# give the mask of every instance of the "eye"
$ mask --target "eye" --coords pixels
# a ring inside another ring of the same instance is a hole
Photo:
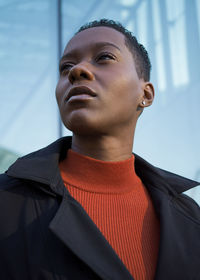
[[[59,68],[60,74],[67,74],[73,66],[73,64],[68,63],[65,63],[61,64]]]
[[[115,58],[113,54],[109,53],[102,53],[99,55],[98,56],[96,60],[99,61],[111,60],[115,60]]]

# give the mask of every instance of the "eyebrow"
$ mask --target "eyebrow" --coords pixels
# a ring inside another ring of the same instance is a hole
[[[121,53],[121,49],[116,45],[110,42],[97,42],[99,43],[95,43],[94,46],[97,47],[111,46],[115,48],[117,48]]]
[[[121,52],[121,49],[116,45],[110,42],[99,42],[92,44],[93,49],[94,48],[98,48],[106,46],[111,46],[117,49]],[[65,54],[61,57],[60,61],[60,63],[63,59],[68,58],[75,55],[77,52],[78,54],[78,50],[75,49]]]

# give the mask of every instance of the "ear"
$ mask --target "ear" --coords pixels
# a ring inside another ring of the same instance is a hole
[[[143,82],[143,94],[142,99],[139,105],[140,107],[144,108],[149,106],[153,103],[154,97],[155,96],[153,84],[149,82]]]

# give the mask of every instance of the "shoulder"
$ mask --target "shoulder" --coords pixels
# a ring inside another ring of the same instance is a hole
[[[16,204],[20,203],[24,198],[24,184],[23,180],[9,176],[5,173],[0,175],[0,212],[9,211],[12,209],[14,209]]]
[[[5,191],[13,187],[17,187],[17,186],[21,185],[21,180],[18,179],[13,177],[8,176],[5,172],[4,174],[0,174],[0,192]]]
[[[186,190],[188,191],[183,192],[183,194],[189,197],[194,201],[195,201],[196,205],[197,203],[200,208],[200,185],[196,185],[198,186],[191,188],[193,189]]]
[[[195,181],[190,179],[160,168],[151,164],[139,156],[135,154],[135,169],[137,174],[142,180],[148,184],[149,183],[163,190],[167,190],[170,193],[179,194],[194,188],[200,185],[200,182]]]
[[[0,175],[0,212],[3,210],[8,209],[6,210],[13,208],[14,210],[15,205],[21,203],[25,198],[28,195],[29,189],[27,186],[27,183],[23,180],[13,177],[9,176],[5,173]]]

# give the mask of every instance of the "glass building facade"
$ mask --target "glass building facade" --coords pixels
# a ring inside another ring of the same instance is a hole
[[[0,123],[0,171],[3,172],[17,157],[41,148],[62,136],[72,134],[61,123],[55,98],[55,89],[58,78],[58,62],[67,42],[82,24],[95,19],[107,18],[119,21],[131,31],[146,48],[149,53],[152,64],[152,71],[151,80],[155,87],[156,94],[154,104],[145,110],[138,122],[135,138],[134,152],[138,154],[153,164],[162,168],[192,179],[200,180],[200,87],[200,0],[194,0],[101,0],[9,0],[0,0]]]

